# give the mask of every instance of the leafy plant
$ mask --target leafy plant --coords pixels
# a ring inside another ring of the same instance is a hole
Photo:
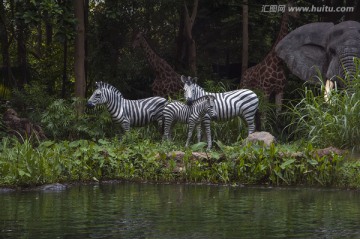
[[[325,102],[323,97],[324,85],[321,86],[321,91],[316,93],[306,87],[303,92],[303,99],[299,102],[289,107],[289,113],[291,117],[291,122],[287,127],[292,129],[293,133],[298,139],[302,138],[311,142],[320,147],[335,146],[341,148],[360,149],[360,128],[358,124],[360,117],[360,77],[358,76],[351,81],[346,82],[346,89],[339,90],[335,89],[331,94],[329,102]]]
[[[75,98],[69,102],[62,99],[55,100],[52,104],[49,105],[42,115],[41,121],[47,133],[55,139],[65,139],[94,138],[104,137],[106,133],[108,137],[113,136],[115,132],[112,128],[114,125],[106,109],[102,108],[90,114],[78,115],[75,109],[75,105],[80,103],[84,104],[85,103]]]

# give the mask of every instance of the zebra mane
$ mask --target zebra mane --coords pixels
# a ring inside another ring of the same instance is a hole
[[[122,93],[115,87],[108,83],[100,81],[101,82],[96,82],[96,88],[99,89],[107,89],[113,91],[121,96],[122,96]]]
[[[195,104],[199,102],[201,102],[209,98],[212,98],[214,101],[216,98],[216,97],[212,95],[203,95],[205,96],[200,97],[193,101],[193,104]]]

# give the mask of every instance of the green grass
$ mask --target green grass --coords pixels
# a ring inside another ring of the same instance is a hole
[[[2,139],[0,150],[0,186],[18,186],[25,187],[57,182],[92,181],[115,179],[137,181],[172,182],[209,183],[231,184],[235,185],[244,184],[291,185],[327,186],[360,188],[360,164],[358,160],[350,160],[338,155],[320,157],[315,154],[315,150],[311,144],[273,145],[265,147],[261,144],[247,144],[238,142],[232,145],[225,145],[219,141],[215,142],[214,150],[210,151],[203,151],[205,143],[193,145],[189,148],[185,148],[181,143],[154,141],[149,138],[144,138],[140,130],[135,130],[125,135],[121,141],[116,138],[111,139],[64,141],[43,141],[36,147],[27,140],[23,143],[7,138]],[[166,154],[175,151],[185,151],[185,156],[178,162],[171,156],[167,159]],[[207,156],[198,160],[192,156],[192,152],[201,150]],[[175,166],[180,163],[186,170],[174,172]],[[295,155],[294,152],[302,152]]]
[[[288,107],[288,115],[291,119],[291,123],[286,127],[292,129],[292,133],[296,138],[311,141],[316,147],[323,147],[334,146],[339,148],[355,150],[360,150],[360,129],[359,125],[360,119],[360,76],[356,80],[347,84],[347,90],[333,90],[329,103],[324,101],[323,94],[323,86],[319,92],[305,88],[302,93],[303,97],[301,101]]]

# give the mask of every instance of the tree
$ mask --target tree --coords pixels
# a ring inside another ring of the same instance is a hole
[[[194,3],[192,13],[190,17],[189,12],[185,0],[184,3],[184,29],[183,33],[186,41],[187,53],[187,61],[191,72],[192,72],[195,76],[197,72],[196,67],[196,45],[192,35],[192,30],[195,20],[197,13],[198,4],[199,0],[195,0]]]
[[[17,17],[16,20],[16,26],[17,48],[17,61],[20,72],[20,76],[18,80],[18,86],[21,87],[28,83],[29,79],[28,71],[27,50],[26,38],[27,39],[28,39],[27,32],[27,26],[23,17]],[[21,2],[19,1],[15,3],[15,10],[23,14],[26,10],[26,2]]]
[[[248,0],[243,0],[243,38],[242,57],[242,74],[248,67],[248,40],[249,42],[248,35]]]
[[[6,79],[5,84],[6,85],[12,85],[16,83],[12,81],[11,61],[10,63],[9,46],[8,38],[7,25],[7,20],[5,11],[5,7],[2,1],[0,4],[0,35],[1,51],[4,70],[3,71],[4,79]]]
[[[84,14],[84,0],[76,0],[74,5],[75,13],[75,17],[77,20],[76,30],[75,43],[75,59],[74,57],[75,63],[75,97],[85,98],[86,83],[85,80],[85,37]],[[77,111],[81,112],[83,107],[79,105]]]

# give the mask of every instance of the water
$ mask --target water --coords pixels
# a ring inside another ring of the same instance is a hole
[[[74,186],[60,192],[29,191],[0,193],[0,238],[185,238],[360,238],[360,192],[354,191],[296,188],[229,187],[225,186],[187,185],[165,185],[122,183]]]

